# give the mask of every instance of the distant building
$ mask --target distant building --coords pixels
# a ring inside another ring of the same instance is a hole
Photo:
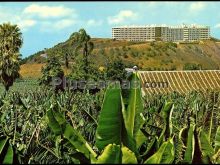
[[[138,70],[138,68],[139,67],[135,66],[132,68],[125,68],[125,71],[130,72],[134,72]]]
[[[136,26],[129,26],[113,27],[112,30],[112,38],[117,40],[138,41],[157,41],[157,40],[161,41],[182,42],[190,42],[204,40],[210,39],[210,27],[208,26],[194,25],[186,25],[182,24],[184,25],[174,26],[168,26],[164,25],[158,26],[154,25]]]
[[[42,54],[39,56],[46,58],[48,57],[46,53]]]

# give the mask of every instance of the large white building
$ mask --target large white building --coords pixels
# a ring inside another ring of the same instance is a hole
[[[158,26],[154,25],[136,26],[129,26],[113,27],[112,30],[112,38],[117,40],[138,41],[154,41],[159,40],[163,41],[180,42],[190,42],[210,39],[210,27],[208,26],[194,25],[186,25],[182,24],[184,25],[174,26],[168,26],[164,25]]]

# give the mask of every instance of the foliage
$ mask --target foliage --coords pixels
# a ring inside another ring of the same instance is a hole
[[[8,91],[10,86],[12,86],[14,81],[18,78],[20,77],[19,71],[20,69],[20,62],[21,58],[20,57],[19,50],[21,47],[23,42],[22,38],[22,34],[20,31],[19,27],[16,25],[12,25],[9,23],[5,23],[1,25],[0,26],[0,73],[0,79],[4,86],[6,91]]]
[[[106,76],[108,80],[116,80],[121,81],[125,79],[126,77],[125,65],[122,61],[121,59],[116,59],[114,60],[109,62],[107,66],[106,72]]]
[[[19,162],[22,163],[67,163],[70,161],[67,153],[71,153],[68,150],[61,154],[59,149],[61,145],[58,145],[60,140],[59,136],[55,139],[48,125],[48,120],[46,117],[47,111],[52,104],[59,110],[67,110],[66,118],[77,131],[87,138],[85,139],[93,144],[94,142],[95,130],[97,126],[96,120],[100,109],[102,98],[102,92],[94,96],[87,93],[77,93],[65,92],[54,95],[53,91],[40,89],[38,90],[22,92],[22,94],[10,92],[2,101],[0,105],[0,136],[7,137],[9,138],[12,145],[19,157]],[[80,111],[76,111],[76,109],[80,109]],[[61,155],[67,155],[66,157]]]
[[[13,149],[11,145],[10,143],[9,145],[9,139],[5,138],[1,138],[0,143],[0,155],[2,160],[0,160],[0,163],[7,164],[12,164],[13,162],[13,154],[14,156],[13,152]]]
[[[167,95],[155,95],[142,97],[140,88],[132,88],[129,90],[121,90],[117,83],[114,89],[114,83],[105,90],[92,95],[87,92],[81,92],[73,93],[69,91],[61,92],[55,95],[52,90],[38,90],[22,92],[19,93],[10,91],[6,97],[1,99],[0,106],[0,152],[7,139],[7,146],[1,154],[8,155],[6,150],[10,144],[13,149],[14,157],[21,163],[35,164],[36,163],[44,164],[53,163],[113,163],[174,163],[178,164],[183,163],[219,163],[219,131],[219,111],[220,99],[218,93],[192,93],[185,95],[174,93]],[[138,78],[134,73],[129,79],[133,85]],[[4,157],[1,155],[0,163]]]
[[[77,45],[75,48],[75,54],[76,58],[77,56],[79,57],[74,59],[76,59],[76,64],[74,68],[73,66],[73,73],[75,73],[71,76],[75,79],[81,79],[88,80],[90,75],[92,74],[90,66],[89,58],[93,50],[94,46],[93,42],[90,41],[91,37],[88,35],[84,29],[80,29],[79,32],[75,32],[70,36],[70,40]],[[81,50],[83,57],[79,56],[79,51]]]
[[[201,69],[201,65],[199,64],[191,63],[187,63],[183,66],[183,70],[200,70]]]
[[[40,80],[40,85],[53,86],[57,85],[56,86],[57,89],[62,89],[62,82],[64,74],[63,69],[62,71],[61,65],[58,60],[55,56],[51,56],[53,57],[49,57],[48,61],[46,66],[42,68],[42,73],[43,75]],[[58,79],[58,77],[61,82],[57,82],[61,84],[60,85],[54,84],[52,83],[56,83],[55,80],[56,79]]]

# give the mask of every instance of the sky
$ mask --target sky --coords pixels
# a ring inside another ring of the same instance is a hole
[[[220,38],[220,2],[196,1],[183,2],[173,1],[162,2],[150,1],[135,1],[125,2],[121,1],[113,2],[106,1],[100,2],[96,1],[92,2],[81,2],[76,2],[0,2],[0,24],[7,22],[18,25],[22,33],[24,43],[20,51],[22,58],[26,57],[46,48],[49,48],[68,39],[73,32],[79,31],[79,29],[84,28],[91,37],[102,38],[111,38],[111,28],[115,26],[128,25],[145,25],[154,24],[159,25],[164,24],[168,25],[191,24],[205,25],[210,26],[211,36],[218,38]]]

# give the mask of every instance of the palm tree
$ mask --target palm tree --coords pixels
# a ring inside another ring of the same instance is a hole
[[[93,41],[92,43],[90,40],[91,39],[90,35],[88,35],[84,29],[80,29],[79,32],[76,32],[71,35],[70,38],[75,44],[76,42],[75,55],[77,55],[80,49],[81,51],[82,49],[83,59],[83,64],[84,62],[83,68],[85,72],[85,78],[87,81],[89,69],[89,65],[88,58],[92,51],[93,51],[94,47]]]
[[[5,23],[1,25],[0,26],[0,80],[3,84],[5,88],[6,91],[8,91],[10,87],[16,79],[20,77],[19,70],[20,70],[20,66],[21,56],[19,52],[19,50],[21,47],[23,43],[22,34],[18,26],[17,25],[13,25],[9,23]]]

